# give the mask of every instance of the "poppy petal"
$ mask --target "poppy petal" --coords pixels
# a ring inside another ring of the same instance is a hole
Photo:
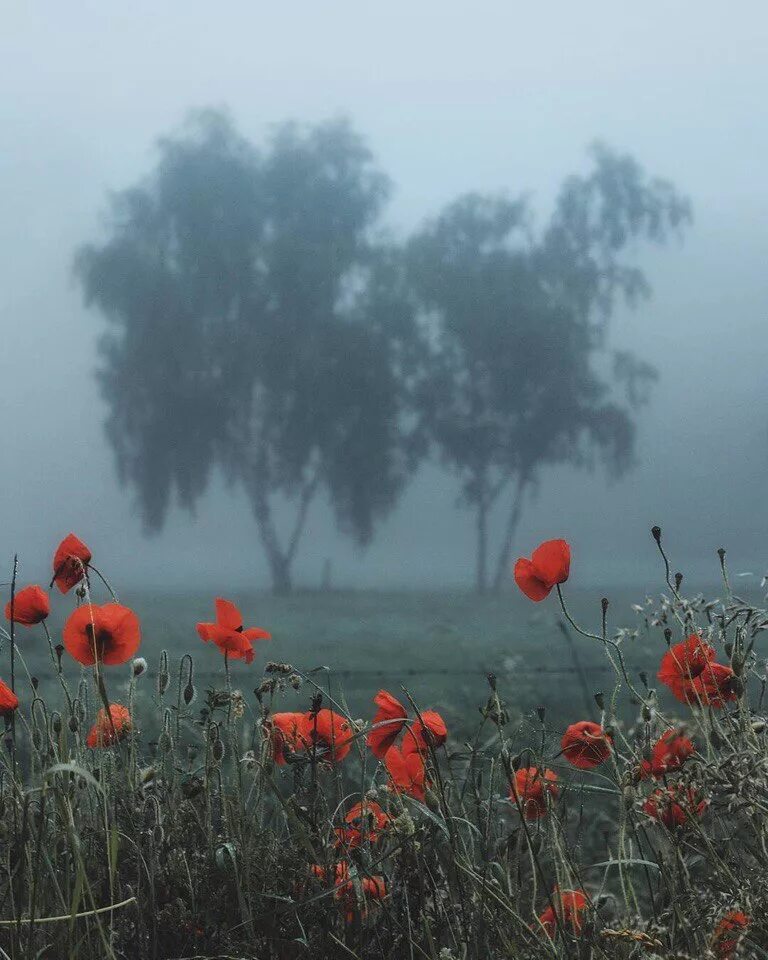
[[[541,601],[547,597],[551,591],[551,587],[547,586],[535,576],[532,563],[528,558],[519,558],[516,563],[514,569],[514,578],[517,585],[524,594],[530,599],[536,602]]]

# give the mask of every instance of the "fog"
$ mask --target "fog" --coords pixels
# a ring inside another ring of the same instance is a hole
[[[585,167],[585,149],[595,138],[635,156],[647,171],[671,179],[691,200],[695,218],[683,240],[641,254],[654,296],[635,311],[622,309],[611,324],[611,345],[628,347],[655,364],[661,377],[638,421],[637,468],[612,485],[600,471],[551,470],[528,505],[516,541],[515,556],[548,537],[565,536],[574,548],[573,581],[578,584],[653,583],[659,571],[648,527],[661,523],[676,566],[695,579],[717,576],[716,548],[727,546],[733,570],[762,573],[767,564],[764,480],[768,463],[768,269],[765,92],[768,87],[768,10],[758,1],[727,9],[717,4],[555,4],[538,11],[529,4],[496,2],[476,6],[394,2],[383,4],[130,3],[45,4],[6,6],[0,48],[2,148],[0,152],[0,414],[3,436],[0,481],[0,559],[21,553],[24,579],[43,579],[53,547],[71,529],[90,544],[105,570],[122,585],[267,587],[268,573],[247,500],[217,479],[192,517],[175,508],[161,537],[146,538],[130,491],[120,489],[102,427],[106,412],[93,377],[103,319],[85,307],[71,271],[75,249],[100,236],[109,192],[131,186],[154,166],[156,139],[179,127],[190,108],[226,107],[242,132],[259,143],[274,124],[290,118],[313,123],[341,115],[350,118],[396,186],[387,220],[395,236],[411,229],[466,190],[529,192],[537,215],[545,218],[562,178]],[[456,508],[456,482],[435,465],[424,467],[370,547],[362,552],[336,534],[325,504],[314,504],[295,571],[298,584],[317,585],[327,557],[337,584],[374,587],[471,585],[474,557],[472,515]]]

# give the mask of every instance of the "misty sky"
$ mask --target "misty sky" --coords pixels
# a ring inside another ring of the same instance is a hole
[[[193,519],[175,511],[162,538],[145,539],[129,493],[119,489],[101,427],[105,415],[93,377],[101,318],[85,311],[70,271],[75,248],[99,237],[108,190],[125,188],[152,169],[155,139],[179,126],[190,108],[227,106],[242,132],[259,142],[272,124],[289,118],[312,122],[346,114],[366,139],[396,188],[387,219],[394,233],[405,233],[466,189],[530,191],[535,209],[545,218],[562,177],[585,166],[585,147],[595,138],[633,154],[650,172],[668,177],[691,198],[696,218],[684,241],[642,256],[656,296],[639,310],[616,317],[611,343],[630,346],[657,365],[662,377],[640,423],[637,471],[619,484],[565,470],[547,475],[517,537],[521,552],[550,536],[566,536],[574,546],[573,581],[587,585],[636,578],[645,587],[659,572],[647,528],[662,523],[677,566],[696,577],[716,572],[716,547],[726,545],[735,571],[768,567],[764,494],[768,457],[768,229],[768,127],[764,118],[768,73],[768,7],[760,0],[738,4],[649,2],[642,5],[492,2],[480,4],[404,3],[135,2],[76,2],[5,5],[0,40],[0,414],[3,436],[0,481],[0,559],[22,553],[24,579],[42,580],[55,542],[71,529],[85,538],[118,584],[266,586],[268,576],[247,502],[216,483]],[[433,468],[424,470],[369,550],[361,554],[335,536],[326,511],[316,504],[296,570],[298,582],[318,583],[324,558],[332,555],[337,582],[381,586],[472,582],[474,556],[471,517],[454,509],[456,484]]]

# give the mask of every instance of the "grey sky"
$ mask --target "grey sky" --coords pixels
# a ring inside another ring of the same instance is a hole
[[[246,501],[215,488],[194,520],[174,513],[164,538],[145,541],[129,495],[119,490],[100,426],[104,416],[92,375],[101,320],[84,310],[70,273],[74,247],[97,236],[108,190],[126,187],[151,168],[154,139],[177,126],[194,106],[226,106],[243,132],[258,141],[273,123],[290,118],[311,122],[346,113],[363,134],[397,187],[388,217],[393,231],[407,230],[465,189],[529,191],[544,215],[561,178],[584,164],[584,148],[594,137],[634,154],[648,170],[672,179],[693,201],[696,220],[685,242],[643,257],[656,297],[637,312],[618,316],[611,339],[655,361],[663,377],[641,422],[638,471],[609,489],[602,478],[561,471],[547,478],[520,531],[519,547],[562,534],[575,545],[574,580],[585,583],[656,574],[647,526],[660,521],[684,570],[703,575],[721,542],[728,546],[736,569],[760,569],[768,558],[763,490],[768,458],[768,331],[768,195],[764,184],[768,153],[764,100],[768,82],[768,8],[762,3],[546,4],[491,2],[475,5],[436,3],[173,3],[52,3],[5,5],[0,43],[0,333],[0,414],[3,426],[3,468],[0,477],[0,558],[21,551],[27,576],[38,580],[58,537],[73,528],[93,546],[117,580],[181,584],[267,583]],[[319,505],[297,567],[298,580],[317,583],[324,557],[333,554],[337,580],[369,585],[471,581],[473,550],[469,517],[454,511],[455,486],[433,469],[424,472],[369,551],[361,555],[335,537]]]

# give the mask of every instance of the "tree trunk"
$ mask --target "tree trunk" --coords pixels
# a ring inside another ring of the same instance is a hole
[[[476,579],[476,592],[480,595],[485,595],[487,588],[487,519],[488,509],[484,496],[478,503],[476,520],[477,536]]]
[[[506,528],[496,567],[493,584],[493,593],[498,594],[506,577],[510,575],[509,567],[513,540],[522,512],[522,508],[524,493],[527,487],[527,478],[520,476],[518,480],[513,496]]]
[[[270,567],[273,593],[277,595],[287,595],[291,593],[293,589],[290,562],[286,557],[281,554],[272,557],[268,552],[268,559]]]
[[[280,595],[290,594],[293,588],[291,568],[306,522],[309,506],[317,491],[319,483],[319,471],[317,471],[303,487],[294,525],[287,548],[283,549],[273,520],[269,495],[262,484],[258,482],[251,489],[253,510],[270,569],[273,592]]]

